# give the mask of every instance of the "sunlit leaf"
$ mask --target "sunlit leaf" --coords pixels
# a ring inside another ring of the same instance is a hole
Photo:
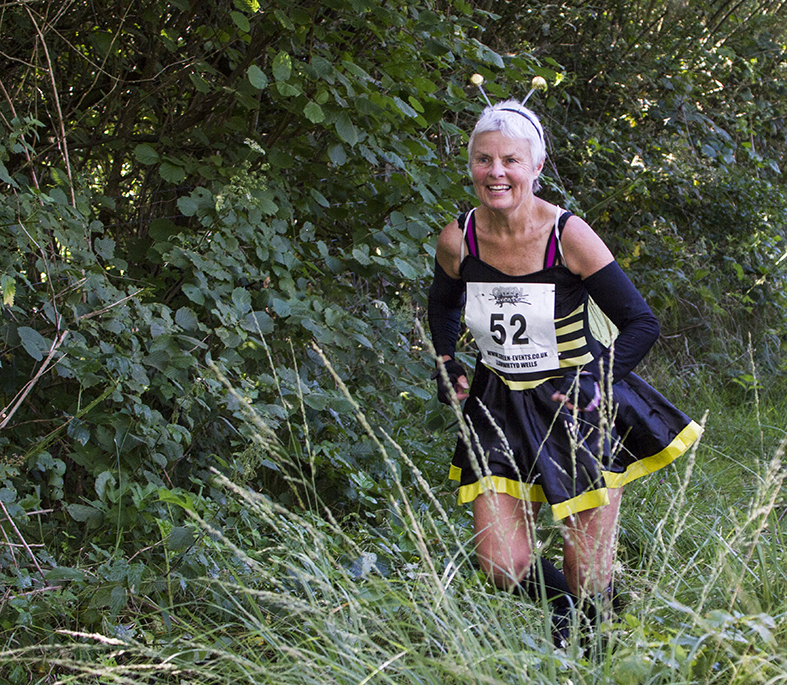
[[[292,69],[292,61],[290,55],[283,51],[277,54],[273,61],[272,70],[274,77],[277,81],[287,81],[290,77]]]

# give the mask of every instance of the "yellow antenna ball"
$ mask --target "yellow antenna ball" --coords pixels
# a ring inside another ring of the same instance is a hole
[[[531,82],[531,88],[541,90],[546,91],[548,86],[546,81],[543,77],[539,76],[535,76]]]
[[[473,85],[478,86],[480,87],[484,82],[484,77],[480,74],[476,73],[471,76],[470,81]]]

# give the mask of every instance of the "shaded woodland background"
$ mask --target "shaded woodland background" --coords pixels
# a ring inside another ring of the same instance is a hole
[[[452,501],[444,469],[453,433],[451,413],[437,404],[429,378],[432,362],[420,332],[438,230],[474,199],[465,171],[467,134],[484,103],[468,77],[481,72],[490,98],[525,97],[534,75],[544,76],[550,87],[530,100],[549,133],[543,196],[585,217],[600,233],[661,319],[663,336],[652,356],[687,397],[699,383],[733,406],[785,389],[787,324],[787,187],[783,165],[787,146],[787,2],[742,0],[572,3],[357,0],[258,2],[64,0],[60,2],[6,2],[0,8],[0,292],[0,505],[0,620],[9,646],[36,644],[64,624],[93,629],[131,613],[160,612],[215,567],[187,513],[195,512],[221,530],[237,530],[246,513],[214,485],[217,472],[294,510],[328,511],[339,521],[386,525],[393,476],[372,439],[351,420],[354,410],[314,348],[321,348],[366,414],[399,442],[446,502]]]

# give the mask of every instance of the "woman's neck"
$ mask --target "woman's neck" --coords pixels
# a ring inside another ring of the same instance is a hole
[[[540,231],[549,213],[550,204],[532,195],[530,200],[511,210],[500,210],[492,209],[484,205],[479,206],[476,211],[476,217],[477,223],[484,227],[484,230],[501,235],[528,233],[535,231]]]

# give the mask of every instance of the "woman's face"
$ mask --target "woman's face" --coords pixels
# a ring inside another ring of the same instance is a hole
[[[533,168],[529,141],[510,138],[497,131],[480,133],[475,137],[470,164],[471,176],[478,199],[490,209],[507,212],[519,208],[524,201],[532,197],[533,183],[541,171],[543,163],[537,169]]]

